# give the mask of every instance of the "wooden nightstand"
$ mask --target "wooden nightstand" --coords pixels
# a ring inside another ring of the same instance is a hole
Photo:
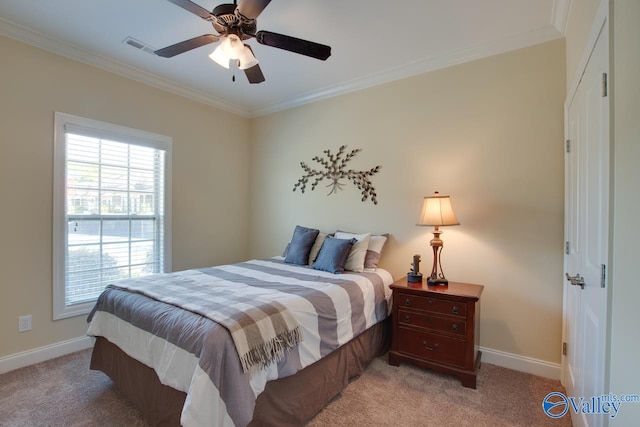
[[[480,296],[484,286],[464,283],[449,282],[448,286],[427,286],[426,282],[408,284],[405,277],[391,285],[393,292],[392,322],[393,326],[392,345],[389,354],[389,364],[397,366],[402,362],[408,362],[418,366],[456,375],[460,378],[463,386],[476,389],[476,379],[482,353],[477,349],[479,345]]]

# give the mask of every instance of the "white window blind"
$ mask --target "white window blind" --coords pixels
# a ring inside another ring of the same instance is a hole
[[[60,283],[54,283],[54,318],[67,317],[88,312],[94,301],[108,284],[120,279],[141,276],[165,271],[168,264],[167,229],[169,231],[167,195],[167,172],[171,145],[166,143],[166,137],[66,115],[56,115],[56,123],[61,129],[57,130],[56,151],[57,176],[64,175],[64,194],[56,194],[60,220],[54,252],[58,260],[56,277]]]

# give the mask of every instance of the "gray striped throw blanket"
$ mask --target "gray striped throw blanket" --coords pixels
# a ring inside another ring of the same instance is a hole
[[[234,283],[194,270],[188,270],[177,273],[154,275],[114,283],[108,287],[122,289],[141,294],[159,301],[173,305],[206,317],[224,326],[230,333],[237,349],[244,372],[249,372],[257,368],[263,369],[274,361],[280,361],[286,352],[303,340],[301,326],[285,306],[277,302],[261,299],[262,291],[258,288]]]

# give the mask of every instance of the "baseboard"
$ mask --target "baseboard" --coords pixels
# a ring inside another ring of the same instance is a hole
[[[489,348],[479,347],[479,349],[482,353],[482,357],[481,361],[487,363],[531,374],[556,380],[560,380],[561,376],[561,364],[553,363],[533,358],[528,357],[505,352]]]
[[[93,347],[93,338],[86,336],[76,338],[18,353],[0,358],[0,374],[31,365],[53,359],[68,354]]]

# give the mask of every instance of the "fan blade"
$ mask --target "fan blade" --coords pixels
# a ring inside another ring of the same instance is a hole
[[[248,80],[251,84],[256,84],[265,81],[265,78],[260,68],[259,63],[254,66],[244,70]]]
[[[241,0],[237,6],[237,11],[243,16],[249,19],[256,19],[265,8],[269,4],[271,0]]]
[[[331,48],[332,47],[292,37],[267,31],[258,31],[255,37],[260,44],[271,46],[322,60],[326,60],[331,54]]]
[[[189,0],[167,0],[170,2],[208,21],[214,21],[214,18],[211,13],[197,4],[192,2]]]
[[[155,51],[155,54],[162,57],[169,58],[202,46],[216,42],[220,39],[220,37],[212,34],[207,34],[200,36],[196,37]]]

